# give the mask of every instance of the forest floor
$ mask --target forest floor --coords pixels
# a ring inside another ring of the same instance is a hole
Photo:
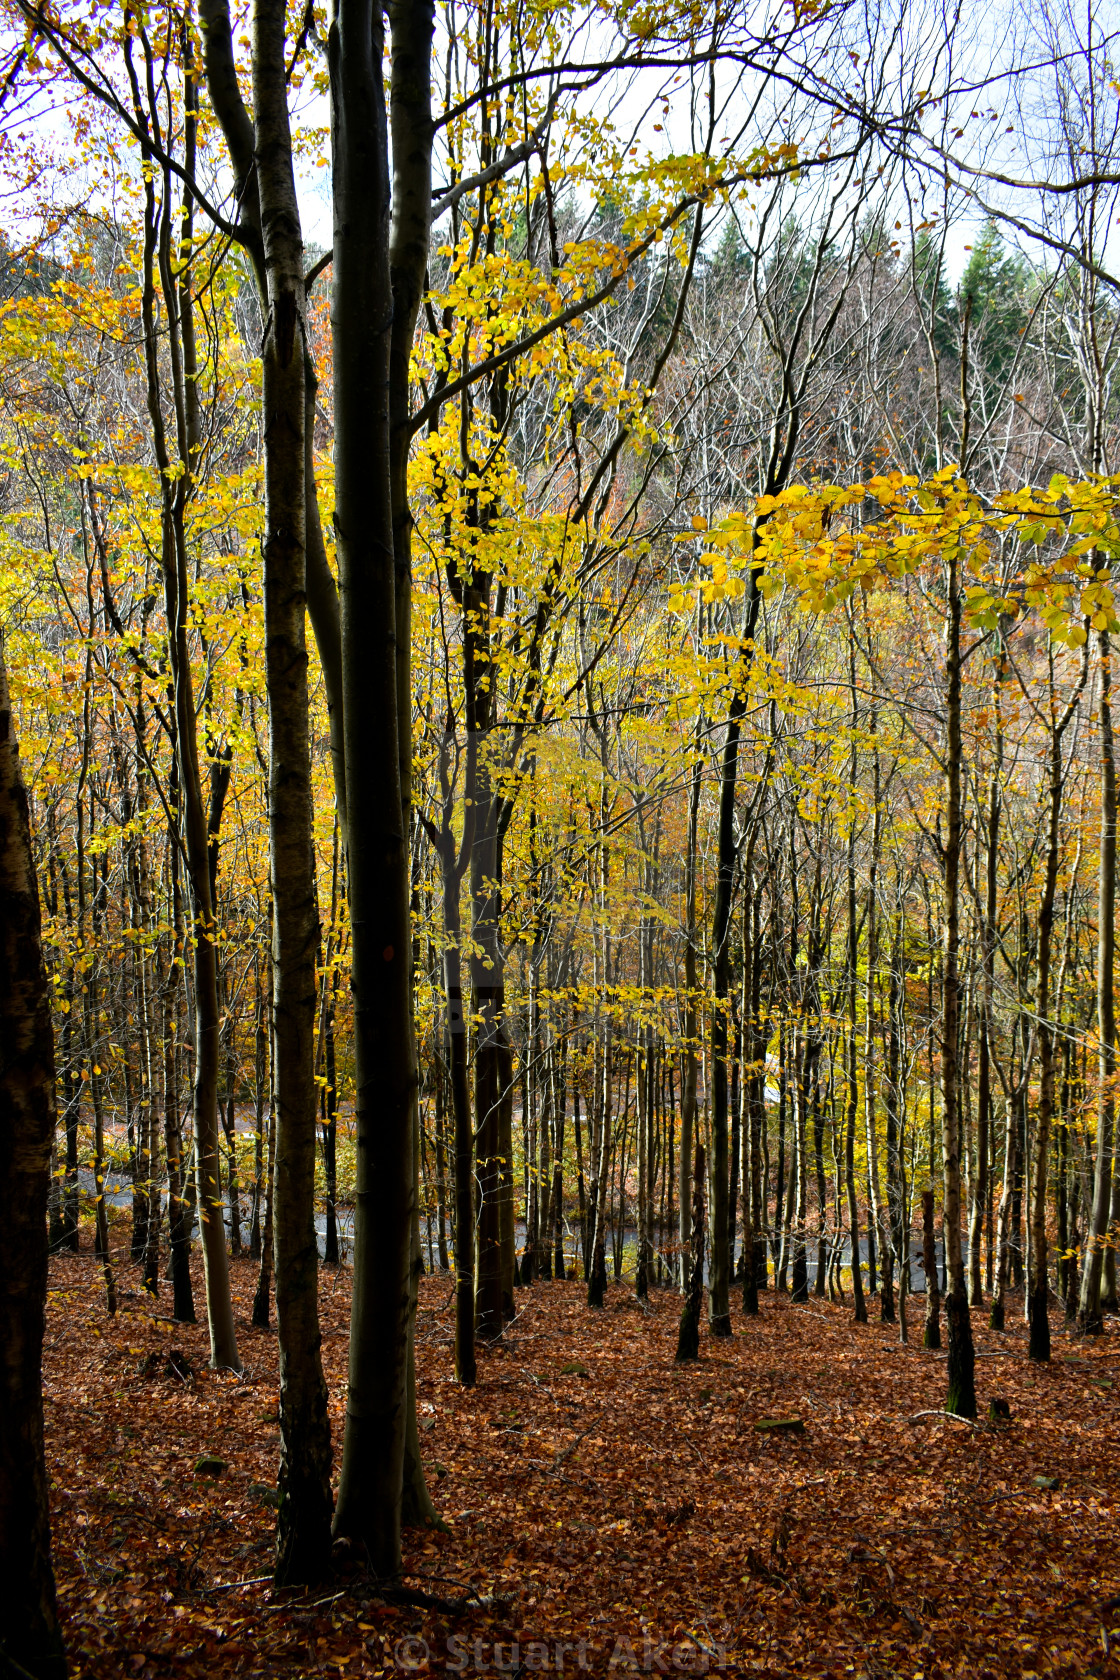
[[[422,1280],[417,1387],[430,1485],[449,1530],[408,1533],[405,1556],[412,1586],[455,1597],[465,1584],[500,1604],[461,1616],[383,1605],[354,1565],[315,1593],[274,1595],[269,1582],[278,1442],[276,1338],[249,1326],[256,1266],[232,1263],[243,1377],[209,1371],[206,1328],[171,1324],[168,1289],[153,1303],[140,1293],[134,1270],[120,1265],[121,1314],[108,1321],[91,1254],[52,1259],[44,1373],[55,1565],[72,1675],[93,1677],[312,1676],[661,1672],[886,1677],[1120,1676],[1120,1321],[1089,1342],[1059,1331],[1049,1367],[1029,1365],[1018,1299],[1000,1336],[975,1312],[981,1414],[993,1396],[1010,1402],[1010,1423],[976,1426],[928,1414],[944,1405],[945,1356],[920,1350],[921,1299],[911,1302],[911,1345],[900,1347],[897,1326],[853,1324],[848,1306],[764,1296],[757,1320],[733,1310],[734,1338],[702,1341],[698,1364],[674,1365],[679,1298],[658,1290],[645,1310],[621,1284],[592,1315],[580,1283],[549,1283],[518,1291],[518,1315],[501,1345],[481,1355],[478,1389],[464,1392],[452,1381],[452,1290],[445,1276]],[[349,1272],[322,1274],[324,1348],[337,1462],[345,1391]],[[805,1433],[760,1433],[758,1421],[800,1417]],[[194,1374],[168,1374],[171,1350],[184,1354]],[[204,1454],[225,1462],[216,1478],[196,1468]]]

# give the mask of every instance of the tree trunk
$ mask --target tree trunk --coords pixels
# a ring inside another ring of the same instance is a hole
[[[946,1410],[968,1418],[976,1417],[974,1350],[962,1254],[960,1178],[960,1014],[959,939],[962,814],[961,803],[961,603],[958,548],[951,546],[945,562],[947,595],[946,656],[945,839],[943,859],[944,941],[943,945],[941,1058],[943,1189],[942,1227],[947,1277],[948,1378]]]
[[[41,1365],[48,1274],[47,1209],[51,1148],[55,1124],[55,1074],[50,999],[42,950],[39,895],[31,849],[27,799],[20,772],[0,633],[0,1105],[5,1119],[0,1129],[0,1181],[4,1189],[5,1213],[0,1225],[0,1368],[4,1390],[0,1407],[0,1565],[6,1609],[0,1634],[0,1661],[13,1672],[43,1680],[61,1680],[66,1671],[51,1559],[47,1475],[44,1452]]]
[[[408,712],[408,578],[398,578],[398,543],[407,555],[409,517],[402,472],[407,456],[407,413],[392,405],[390,359],[405,356],[403,406],[407,410],[407,357],[412,327],[390,271],[390,201],[382,12],[367,0],[340,0],[329,34],[334,165],[333,301],[336,530],[342,616],[345,758],[348,810],[357,1151],[354,1263],[348,1401],[335,1530],[365,1545],[371,1571],[382,1579],[396,1578],[401,1566],[401,1519],[407,1426],[411,1232],[416,1180],[413,1113],[416,1085],[412,1032],[409,847],[402,743]],[[394,134],[399,99],[422,112],[429,97],[430,57],[397,53],[397,22],[431,30],[431,9],[394,7]],[[418,209],[404,181],[393,199],[394,241]],[[398,168],[415,170],[416,153],[394,145]]]
[[[809,1088],[812,1072],[810,1047],[807,1040],[801,1047],[797,1082],[794,1148],[795,1156],[790,1186],[793,1209],[791,1232],[791,1299],[797,1303],[807,1302],[809,1297],[808,1285],[806,1228],[807,1220],[807,1143]]]
[[[318,909],[314,873],[306,647],[306,530],[303,247],[295,185],[285,63],[285,10],[282,0],[256,0],[253,11],[253,70],[257,180],[268,292],[268,321],[262,355],[265,477],[264,577],[266,676],[269,705],[269,825],[273,923],[275,1147],[273,1194],[275,1288],[279,1350],[281,1447],[275,1578],[278,1587],[320,1580],[330,1564],[331,1448],[318,1312],[318,1257],[315,1227],[316,1097],[314,1062]]]
[[[475,947],[472,993],[478,1024],[475,1052],[475,1111],[478,1117],[476,1174],[479,1199],[477,1271],[475,1308],[477,1335],[488,1342],[499,1338],[504,1327],[501,1218],[503,1059],[505,994],[499,933],[496,876],[497,865],[496,802],[484,773],[471,860],[472,935]]]
[[[183,1180],[190,1174],[183,1159],[182,1127],[179,1100],[177,1041],[171,1030],[174,1014],[175,965],[169,963],[164,977],[162,1010],[164,1134],[168,1168],[168,1212],[170,1251],[170,1271],[173,1295],[173,1320],[193,1324],[196,1320],[190,1266],[192,1215]]]
[[[728,1061],[730,998],[730,926],[737,848],[734,824],[739,742],[742,718],[747,706],[744,671],[730,705],[720,764],[720,793],[717,847],[717,874],[713,916],[713,991],[711,1025],[711,1170],[712,1176],[709,1314],[711,1335],[723,1338],[732,1334],[729,1305],[729,1216]],[[752,634],[757,607],[753,600],[748,611],[748,635]]]
[[[1039,908],[1036,1000],[1040,1057],[1040,1081],[1032,1160],[1028,1180],[1031,1239],[1028,1292],[1029,1354],[1033,1360],[1044,1362],[1050,1358],[1046,1216],[1046,1201],[1051,1129],[1055,1106],[1057,1039],[1050,1016],[1052,1001],[1051,981],[1054,913],[1060,858],[1060,819],[1063,790],[1062,736],[1073,715],[1087,675],[1087,661],[1083,664],[1081,680],[1061,719],[1055,718],[1053,704],[1053,652],[1048,656],[1051,697],[1049,737],[1050,780],[1046,859],[1042,900]]]
[[[192,1086],[198,1214],[200,1222],[212,1367],[240,1370],[232,1307],[220,1182],[218,1102],[219,1028],[217,949],[211,889],[210,839],[200,777],[197,719],[190,655],[190,577],[185,518],[200,441],[197,430],[199,370],[195,359],[189,274],[173,272],[166,214],[159,226],[153,184],[162,167],[146,145],[142,318],[149,418],[162,487],[161,551],[184,857],[191,891],[195,1035],[194,1077]],[[173,462],[163,415],[160,350],[168,354],[175,397],[176,457]],[[184,158],[188,179],[194,169],[195,91],[188,59],[184,73],[186,100]],[[191,192],[184,189],[179,258],[187,266],[193,249]],[[166,331],[156,328],[156,285],[157,249]],[[162,169],[165,199],[170,196],[170,171]]]
[[[1110,1222],[1114,1105],[1113,1080],[1116,1064],[1114,992],[1116,828],[1116,789],[1111,697],[1110,635],[1101,630],[1098,641],[1100,678],[1099,716],[1101,765],[1099,882],[1098,889],[1097,1009],[1099,1052],[1099,1086],[1093,1195],[1081,1280],[1078,1320],[1082,1333],[1096,1335],[1102,1333],[1101,1290],[1102,1261]]]
[[[974,1189],[969,1240],[970,1305],[982,1306],[981,1254],[984,1214],[991,1201],[989,1145],[993,1126],[993,1104],[991,1084],[991,1038],[993,1018],[994,968],[998,898],[999,835],[1002,805],[1001,777],[1003,750],[1001,687],[1006,662],[1001,641],[993,693],[996,724],[994,761],[989,786],[985,862],[985,904],[981,930],[982,997],[979,1010],[977,1115],[979,1128],[976,1181]]]
[[[851,1271],[854,1300],[854,1318],[857,1323],[867,1323],[868,1315],[864,1296],[859,1247],[860,1239],[854,1156],[859,1094],[858,1084],[857,971],[859,932],[858,927],[855,858],[855,822],[853,813],[849,830],[847,853],[847,911],[848,915],[847,964],[847,1083],[844,1152],[844,1167],[848,1206],[851,1250]],[[850,752],[849,779],[853,794],[856,787],[858,764],[856,737],[859,719],[855,674],[854,633],[849,639],[849,654],[852,721],[852,742]]]
[[[454,1240],[456,1299],[455,1360],[455,1379],[465,1387],[472,1387],[476,1380],[475,1327],[475,1204],[473,1174],[474,1146],[467,1049],[467,1033],[462,994],[461,960],[458,943],[458,908],[456,903],[451,928],[457,937],[454,944],[449,937],[444,956],[448,1018],[448,1045],[454,1133],[454,1191],[455,1203]]]
[[[262,1208],[265,1191],[265,1116],[268,1103],[266,1083],[268,1066],[267,1010],[260,974],[260,957],[258,952],[254,965],[255,999],[254,1060],[254,1175],[250,1237],[250,1257],[259,1263],[262,1251]]]
[[[940,1299],[937,1270],[934,1216],[934,1193],[932,1189],[922,1192],[923,1232],[923,1270],[925,1275],[926,1295],[923,1346],[928,1349],[937,1349],[941,1348]]]
[[[1010,1269],[1011,1213],[1018,1141],[1017,1099],[1009,1094],[1007,1099],[1004,1156],[1004,1175],[997,1220],[997,1252],[990,1318],[991,1328],[1002,1331],[1005,1327],[1005,1301]]]
[[[704,1194],[705,1160],[703,1148],[698,1144],[694,1161],[693,1178],[692,1253],[690,1259],[689,1286],[681,1312],[676,1355],[677,1362],[685,1362],[697,1359],[699,1354],[699,1339],[703,1313],[705,1238],[705,1215]]]
[[[273,1093],[270,1088],[265,1181],[265,1210],[260,1263],[251,1320],[254,1327],[265,1330],[270,1329],[270,1308],[274,1251],[274,1174],[276,1143],[276,1107]]]
[[[687,845],[685,865],[686,927],[684,954],[685,984],[680,1153],[679,1228],[680,1267],[679,1286],[683,1295],[688,1293],[691,1247],[692,1181],[697,1109],[697,1034],[696,890],[699,807],[701,784],[700,732],[702,720],[698,714],[693,748],[694,756],[690,788]]]

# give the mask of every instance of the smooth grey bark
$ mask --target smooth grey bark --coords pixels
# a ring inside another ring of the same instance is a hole
[[[41,1367],[48,1271],[47,1208],[52,1140],[55,1132],[55,1069],[50,996],[42,950],[39,893],[30,842],[28,803],[21,777],[0,630],[0,1114],[0,1174],[5,1210],[0,1226],[0,1569],[6,1609],[0,1629],[0,1666],[40,1680],[61,1680],[67,1669],[57,1612],[50,1544],[48,1484],[44,1450]]]

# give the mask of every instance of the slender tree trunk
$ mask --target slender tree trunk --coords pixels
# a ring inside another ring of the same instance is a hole
[[[323,1024],[325,1081],[322,1087],[321,1109],[323,1143],[325,1217],[324,1264],[338,1266],[341,1260],[338,1227],[337,1197],[338,1193],[337,1170],[338,1100],[335,1030],[335,995],[337,972],[333,965],[328,975],[324,977],[324,1015]]]
[[[1002,1331],[1005,1327],[1005,1300],[1010,1271],[1011,1215],[1014,1181],[1017,1169],[1018,1129],[1018,1099],[1008,1094],[1006,1109],[1003,1182],[999,1205],[997,1224],[997,1252],[990,1318],[991,1328]]]
[[[314,1035],[319,928],[312,839],[312,804],[305,635],[306,584],[305,390],[303,253],[288,111],[283,0],[255,0],[253,12],[253,71],[257,178],[269,308],[262,358],[265,459],[264,577],[266,676],[269,704],[269,823],[273,922],[275,1150],[273,1173],[274,1268],[279,1351],[281,1448],[275,1577],[278,1586],[315,1582],[330,1568],[331,1446],[318,1311],[318,1257],[315,1220],[317,1102],[314,1075]]]
[[[1003,667],[1005,663],[1001,640],[994,692],[996,731],[995,756],[989,786],[985,862],[985,903],[981,934],[982,994],[979,1012],[977,1117],[978,1125],[977,1173],[973,1199],[969,1241],[970,1305],[982,1306],[981,1251],[985,1212],[991,1199],[989,1146],[993,1123],[993,1104],[991,1084],[991,1038],[993,1015],[994,969],[998,891],[999,835],[1002,804],[1001,780],[1003,745],[1001,701]]]
[[[711,1334],[719,1338],[732,1335],[729,1305],[729,1220],[728,1057],[730,1001],[730,927],[737,845],[734,829],[735,801],[741,720],[746,707],[746,693],[737,690],[731,702],[720,764],[720,793],[715,902],[713,909],[713,991],[711,1025],[711,1228],[709,1310]]]
[[[161,1201],[158,1181],[159,1133],[156,1104],[156,1069],[157,1047],[154,1010],[154,986],[155,958],[148,946],[151,921],[148,848],[142,833],[133,849],[130,862],[131,898],[135,930],[138,936],[137,967],[137,1003],[140,1031],[142,1116],[141,1123],[145,1130],[149,1199],[143,1267],[144,1288],[154,1297],[158,1295],[161,1222]],[[146,805],[141,781],[138,804],[142,823]]]
[[[195,1323],[196,1319],[190,1266],[192,1213],[185,1191],[185,1178],[190,1170],[183,1158],[182,1124],[180,1115],[177,1041],[171,1029],[174,1017],[175,964],[169,961],[163,984],[162,1019],[164,1136],[168,1167],[170,1266],[173,1296],[173,1317],[176,1322]]]
[[[165,201],[170,197],[171,177],[145,142],[142,148],[146,161],[142,314],[149,419],[163,490],[161,552],[184,850],[192,900],[195,1040],[193,1107],[198,1214],[200,1222],[212,1367],[240,1369],[230,1292],[224,1218],[221,1205],[218,1103],[219,1029],[217,950],[211,888],[210,840],[201,784],[197,721],[189,647],[190,589],[185,519],[198,449],[198,369],[194,354],[189,275],[175,276],[168,215],[156,216],[154,177],[162,171]],[[164,420],[160,359],[161,346],[169,358],[175,404],[176,446],[173,461]],[[185,129],[184,160],[188,179],[194,169],[195,95],[189,64],[185,72],[188,112]],[[184,188],[178,259],[188,266],[193,247],[191,192]],[[156,322],[156,273],[158,265],[166,324],[161,333]],[[146,120],[134,79],[134,104],[146,134]]]
[[[111,1317],[117,1310],[117,1295],[109,1239],[104,1126],[104,1079],[101,1071],[97,1024],[100,1013],[97,967],[95,962],[89,969],[83,995],[85,1018],[87,1055],[90,1062],[90,1092],[94,1121],[95,1251],[101,1264],[107,1310]],[[92,869],[92,950],[99,951],[102,941],[102,920],[99,908],[102,901],[102,890],[97,881],[97,860],[95,856]],[[82,879],[81,858],[79,850],[79,883]]]
[[[455,1204],[454,1241],[456,1294],[455,1379],[464,1386],[472,1387],[476,1379],[475,1330],[475,1255],[474,1238],[475,1204],[473,1176],[474,1144],[470,1098],[466,1024],[463,1010],[461,966],[458,944],[448,941],[444,957],[448,1006],[448,1043],[454,1131],[454,1188]],[[454,920],[457,934],[457,905]]]
[[[365,0],[339,0],[329,35],[334,163],[333,303],[336,529],[341,601],[356,1091],[357,1184],[348,1402],[335,1532],[363,1542],[374,1574],[388,1580],[399,1574],[408,1408],[413,1206],[416,1193],[415,1127],[416,1069],[412,1031],[408,776],[411,758],[409,572],[411,517],[407,502],[408,360],[426,260],[431,200],[430,58],[433,18],[431,4],[394,5],[392,83],[395,184],[390,201],[382,11]]]
[[[809,1299],[808,1282],[806,1225],[807,1221],[807,1146],[809,1087],[812,1075],[808,1041],[802,1045],[797,1080],[794,1148],[795,1159],[791,1175],[791,1196],[793,1200],[793,1215],[791,1227],[791,1300],[802,1304]]]
[[[567,1043],[558,1052],[561,1058],[555,1105],[555,1139],[552,1192],[550,1202],[552,1221],[553,1255],[553,1275],[557,1281],[565,1281],[564,1242],[563,1173],[565,1143],[567,1094]]]
[[[254,1065],[254,1176],[250,1244],[250,1255],[253,1260],[260,1262],[262,1250],[262,1210],[265,1192],[265,1134],[266,1128],[268,1061],[267,1007],[260,972],[260,957],[258,952],[254,965],[255,996]]]
[[[698,714],[693,749],[694,756],[690,788],[686,857],[685,862],[686,925],[684,955],[685,983],[680,1153],[679,1230],[680,1271],[679,1286],[683,1295],[688,1292],[691,1249],[692,1175],[696,1131],[698,1066],[696,1048],[698,1033],[696,939],[696,898],[699,806],[701,783],[700,735],[701,720]]]
[[[923,1267],[926,1291],[923,1346],[928,1349],[937,1349],[941,1348],[940,1297],[937,1269],[934,1215],[934,1193],[932,1189],[922,1192],[923,1230]]]
[[[497,838],[494,828],[496,800],[488,790],[479,801],[479,824],[471,859],[472,934],[475,944],[472,993],[478,1024],[475,1057],[475,1111],[478,1117],[476,1174],[480,1201],[475,1305],[477,1335],[488,1342],[499,1338],[504,1327],[501,1222],[502,1135],[501,1119],[505,989],[501,982],[502,966],[496,900]]]
[[[844,1145],[844,1167],[847,1196],[851,1250],[851,1271],[854,1300],[854,1318],[857,1323],[866,1323],[868,1317],[864,1294],[859,1250],[860,1234],[855,1174],[855,1137],[859,1102],[858,1069],[857,997],[858,927],[855,858],[855,824],[853,818],[849,832],[847,855],[847,909],[848,915],[847,988],[847,1086]],[[856,698],[854,636],[849,645],[850,659],[853,733],[849,769],[850,786],[855,790],[858,764],[854,735],[858,725],[858,707]]]
[[[1087,675],[1087,661],[1083,664],[1081,682],[1060,720],[1054,716],[1054,672],[1052,651],[1049,656],[1050,719],[1049,738],[1050,778],[1046,859],[1042,899],[1039,910],[1036,999],[1040,1060],[1040,1080],[1032,1158],[1028,1181],[1031,1238],[1028,1292],[1029,1354],[1033,1360],[1044,1362],[1050,1359],[1046,1214],[1047,1181],[1050,1149],[1051,1128],[1055,1107],[1057,1041],[1051,1016],[1052,1000],[1051,980],[1054,912],[1060,857],[1060,819],[1063,790],[1062,735],[1071,719]]]
[[[692,1177],[693,1185],[692,1250],[689,1273],[689,1286],[681,1312],[676,1357],[677,1362],[685,1362],[697,1359],[699,1355],[699,1339],[703,1313],[705,1238],[705,1210],[704,1197],[705,1159],[703,1147],[697,1145]]]
[[[757,967],[760,954],[751,937],[752,910],[751,875],[744,870],[743,962],[740,1032],[740,1113],[739,1136],[743,1208],[742,1305],[746,1316],[756,1316],[758,1312],[758,1269],[754,1218],[757,1208],[757,1163],[758,1147],[755,1108],[756,1077],[754,1067],[756,1032]]]
[[[960,980],[958,967],[962,817],[961,798],[961,598],[958,572],[960,557],[955,545],[947,556],[946,694],[944,900],[945,923],[942,968],[941,1086],[942,1096],[943,1206],[942,1223],[947,1276],[948,1378],[946,1409],[963,1417],[976,1417],[974,1351],[961,1245],[960,1142]]]
[[[420,1234],[419,1197],[414,1199],[410,1248],[410,1302],[405,1445],[402,1482],[401,1521],[403,1527],[437,1527],[449,1532],[439,1517],[428,1490],[423,1468],[416,1402],[415,1331],[419,1279],[424,1270]],[[419,1103],[414,1109],[417,1134],[420,1126]],[[419,1138],[414,1141],[414,1149],[419,1152]]]
[[[1098,638],[1100,685],[1099,712],[1101,767],[1097,974],[1098,1071],[1099,1083],[1093,1196],[1081,1278],[1078,1323],[1084,1334],[1102,1333],[1101,1290],[1102,1261],[1110,1222],[1114,1106],[1113,1078],[1116,1070],[1116,1046],[1114,989],[1116,830],[1116,781],[1111,698],[1110,635],[1102,630]]]
[[[614,1062],[614,1037],[612,1020],[608,1012],[602,1022],[598,1042],[599,1077],[596,1091],[591,1146],[591,1179],[588,1211],[591,1233],[587,1297],[589,1308],[604,1307],[607,1283],[606,1268],[606,1223],[610,1167]],[[610,936],[604,915],[601,952],[598,956],[599,980],[605,996],[611,980]],[[609,854],[605,838],[599,845],[599,884],[602,906],[606,910],[609,879]],[[604,829],[606,812],[601,808]]]
[[[254,1327],[260,1331],[269,1329],[269,1311],[272,1300],[272,1255],[274,1248],[272,1241],[272,1188],[275,1182],[275,1090],[269,1089],[269,1157],[265,1166],[264,1233],[260,1242],[260,1269],[257,1273],[257,1288],[254,1295]]]

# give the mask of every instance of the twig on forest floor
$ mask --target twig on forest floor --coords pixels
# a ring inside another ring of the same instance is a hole
[[[224,1583],[219,1583],[209,1588],[197,1590],[197,1596],[205,1596],[210,1593],[224,1591],[247,1586],[260,1584],[271,1581],[273,1577],[270,1573],[259,1577],[251,1578]]]
[[[425,1580],[440,1582],[459,1587],[463,1596],[453,1599],[411,1588],[399,1583],[383,1582],[371,1577],[370,1586],[374,1595],[392,1603],[407,1604],[452,1615],[462,1615],[471,1607],[502,1612],[508,1608],[512,1594],[483,1594],[468,1584],[440,1574],[403,1570],[402,1579]]]
[[[14,1680],[35,1680],[35,1677],[14,1658],[4,1651],[3,1659]]]
[[[470,1608],[503,1614],[508,1612],[512,1595],[480,1595],[476,1593],[461,1599],[452,1599],[402,1587],[397,1589],[383,1588],[377,1589],[376,1595],[391,1603],[403,1604],[436,1611],[453,1616],[464,1615]]]
[[[920,1637],[922,1630],[922,1625],[918,1617],[907,1606],[898,1606],[900,1613],[906,1620],[910,1626],[912,1634],[915,1638]]]
[[[553,1455],[552,1468],[554,1472],[575,1450],[587,1436],[591,1434],[601,1420],[602,1414],[600,1413],[588,1428],[578,1435],[572,1443],[562,1451]]]
[[[985,1427],[980,1423],[968,1418],[940,1409],[935,1409],[924,1411],[920,1411],[909,1418],[908,1422],[913,1423],[924,1418],[931,1418],[948,1419],[965,1424],[969,1427],[975,1429],[981,1429]]]
[[[401,1572],[403,1579],[435,1581],[455,1587],[469,1599],[478,1599],[480,1595],[477,1589],[470,1584],[459,1579],[432,1572],[410,1570],[406,1569]]]
[[[347,1595],[349,1588],[345,1588],[338,1592],[315,1601],[309,1602],[299,1599],[290,1600],[282,1603],[275,1603],[264,1607],[265,1613],[289,1610],[305,1611],[319,1607],[324,1604],[331,1603]]]
[[[1004,1492],[979,1501],[972,1501],[973,1505],[987,1506],[1005,1500],[1036,1495],[1044,1490],[1033,1488],[1022,1489]]]
[[[453,1287],[446,1300],[440,1307],[417,1307],[418,1314],[436,1315],[445,1311],[450,1307],[455,1297],[455,1288]]]

